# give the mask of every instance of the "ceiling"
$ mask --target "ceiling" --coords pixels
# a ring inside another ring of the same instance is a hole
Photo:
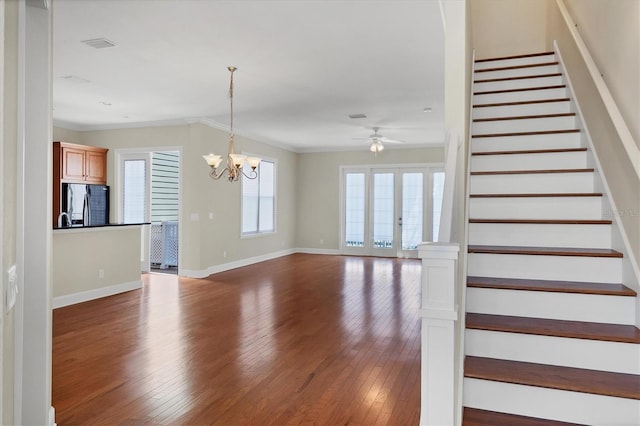
[[[229,65],[239,68],[234,75],[234,127],[237,134],[298,152],[367,149],[372,126],[380,127],[381,135],[404,142],[388,147],[409,147],[441,144],[444,136],[444,33],[439,0],[433,0],[242,0],[55,0],[54,6],[53,82],[54,125],[75,130],[106,129],[201,122],[227,130],[229,123]],[[97,49],[81,41],[105,37],[117,46]],[[349,114],[366,114],[366,118],[350,119]]]

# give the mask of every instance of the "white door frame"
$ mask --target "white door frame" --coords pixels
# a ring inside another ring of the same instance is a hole
[[[148,195],[145,216],[147,222],[150,222],[151,184],[151,157],[153,152],[179,152],[179,172],[180,176],[179,181],[178,204],[179,205],[178,222],[179,229],[181,229],[182,208],[183,162],[183,150],[181,146],[161,146],[159,147],[150,147],[128,148],[116,149],[114,155],[114,180],[113,184],[115,194],[112,194],[112,199],[115,198],[116,202],[116,216],[120,223],[123,219],[123,184],[122,176],[124,159],[139,159],[148,158],[149,178],[147,181],[147,193]],[[150,227],[146,226],[142,228],[141,265],[141,271],[146,272],[150,272]],[[182,237],[183,232],[178,232],[178,273],[179,275],[182,263],[182,250],[183,246]]]
[[[382,256],[401,257],[417,257],[417,251],[401,249],[401,230],[398,224],[398,211],[395,212],[395,227],[394,243],[395,249],[385,253],[385,249],[373,249],[371,241],[372,233],[370,225],[373,217],[372,207],[371,209],[373,189],[371,183],[373,172],[393,171],[397,176],[402,176],[402,172],[424,172],[423,197],[424,202],[423,217],[423,242],[432,239],[432,215],[433,217],[431,198],[433,187],[433,173],[441,171],[443,167],[442,163],[410,163],[406,164],[368,165],[340,166],[339,179],[339,207],[340,211],[339,230],[339,250],[341,254],[348,255]],[[348,247],[344,245],[345,222],[345,173],[365,173],[365,224],[364,247]],[[401,209],[401,180],[396,178],[394,194],[396,198],[396,209]]]

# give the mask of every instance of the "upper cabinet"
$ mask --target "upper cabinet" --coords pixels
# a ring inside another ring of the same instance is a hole
[[[60,182],[71,183],[102,184],[106,184],[107,177],[106,174],[107,155],[108,149],[75,144],[64,142],[54,142],[53,156],[54,160],[54,184],[58,177]]]

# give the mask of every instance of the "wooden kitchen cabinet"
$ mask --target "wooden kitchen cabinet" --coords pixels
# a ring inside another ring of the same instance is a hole
[[[108,149],[57,141],[53,143],[53,213],[52,218],[54,227],[56,227],[58,218],[61,212],[61,192],[63,183],[97,184],[106,185],[107,181],[107,155]]]
[[[54,184],[57,178],[60,182],[71,183],[106,184],[106,166],[108,149],[75,144],[64,142],[54,142]]]

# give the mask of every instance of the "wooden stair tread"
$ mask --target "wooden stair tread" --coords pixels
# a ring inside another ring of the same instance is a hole
[[[490,79],[474,80],[473,83],[483,83],[498,82],[509,81],[520,80],[540,78],[559,77],[563,74],[558,72],[559,73],[553,73],[534,75],[518,76],[512,77],[492,78]]]
[[[497,151],[475,152],[471,153],[472,156],[491,155],[503,155],[526,154],[539,154],[556,153],[579,152],[586,152],[588,148],[584,147],[579,148],[569,148],[551,149],[529,150],[517,150]]]
[[[470,172],[471,176],[494,175],[502,175],[525,174],[540,174],[563,173],[583,173],[594,172],[594,168],[585,168],[581,169],[557,169],[535,170],[517,170],[495,171],[488,171]]]
[[[638,295],[635,291],[619,283],[580,282],[553,280],[520,279],[510,278],[486,277],[469,276],[467,279],[467,287],[513,290],[537,291],[603,295],[628,296],[632,297]]]
[[[547,86],[533,87],[523,88],[505,89],[489,91],[473,92],[473,95],[481,95],[494,94],[509,93],[520,92],[531,91],[542,90],[559,89],[566,88],[566,85],[554,85],[552,86]]]
[[[471,329],[516,333],[569,338],[636,344],[640,344],[640,330],[632,325],[611,324],[537,318],[471,313],[466,313],[466,328]]]
[[[482,69],[477,69],[473,72],[479,73],[497,71],[505,71],[518,69],[531,68],[550,66],[558,65],[560,63],[556,61],[540,63],[529,64],[515,65],[503,67],[498,67]]]
[[[508,102],[504,102],[484,104],[474,104],[473,107],[476,108],[488,107],[507,106],[513,106],[531,104],[547,103],[562,102],[569,102],[570,98],[566,97],[564,98],[546,99],[536,100],[520,101]]]
[[[470,194],[470,198],[516,198],[555,197],[601,197],[604,195],[601,193],[523,193],[519,194]]]
[[[534,255],[566,256],[573,257],[595,257],[622,258],[623,254],[615,250],[600,248],[584,248],[562,247],[539,247],[517,246],[504,246],[482,245],[468,245],[468,253],[499,254]]]
[[[545,114],[534,115],[520,116],[509,116],[503,117],[485,118],[473,119],[473,122],[480,122],[503,121],[513,120],[534,119],[541,119],[563,117],[575,117],[577,113],[570,113]]]
[[[581,129],[559,129],[557,130],[531,131],[521,132],[496,133],[484,134],[473,134],[471,138],[480,138],[501,137],[520,136],[543,135],[559,134],[574,133],[579,133]]]
[[[462,426],[525,426],[577,426],[577,424],[531,417],[485,410],[467,407],[463,407],[463,413]]]
[[[494,61],[503,60],[518,59],[535,57],[553,55],[556,53],[552,51],[545,51],[547,52],[542,52],[526,54],[523,54],[508,56],[491,58],[477,59],[473,62],[480,63]]]
[[[640,400],[640,376],[631,374],[609,372],[522,362],[480,357],[466,356],[464,363],[464,373],[465,377],[532,386],[632,399]]]

